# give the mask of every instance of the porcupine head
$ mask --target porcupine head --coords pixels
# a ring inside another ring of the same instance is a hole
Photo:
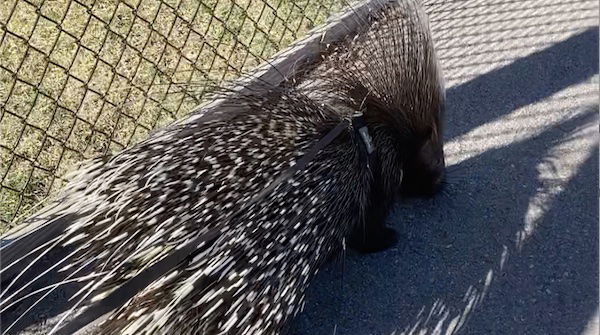
[[[399,4],[366,18],[364,26],[368,27],[347,43],[331,47],[332,51],[321,64],[323,74],[321,84],[327,102],[337,110],[345,110],[349,113],[358,111],[363,114],[373,141],[377,165],[374,169],[376,179],[364,225],[355,229],[363,233],[354,236],[355,247],[357,240],[373,239],[362,235],[375,234],[373,243],[380,245],[365,246],[366,251],[378,251],[388,246],[394,241],[385,241],[394,233],[381,228],[391,201],[396,195],[421,196],[431,196],[439,190],[443,182],[445,167],[442,136],[445,98],[445,93],[441,71],[435,53],[429,30],[428,20],[419,5],[412,1],[404,1]]]

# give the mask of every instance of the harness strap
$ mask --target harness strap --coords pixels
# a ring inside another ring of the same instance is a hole
[[[68,335],[74,333],[113,310],[122,306],[129,300],[152,283],[175,268],[190,256],[207,247],[217,240],[221,233],[217,228],[203,233],[182,247],[176,250],[127,281],[112,292],[105,298],[89,306],[80,314],[64,326],[56,331],[56,335]],[[302,170],[316,157],[318,153],[332,142],[351,124],[362,140],[365,149],[368,155],[372,155],[374,148],[362,113],[354,116],[351,122],[347,118],[340,122],[314,145],[304,156],[297,160],[295,164],[286,170],[277,178],[234,213],[233,218],[254,204],[262,200],[277,186],[290,178],[297,172]],[[366,162],[368,167],[368,158]]]

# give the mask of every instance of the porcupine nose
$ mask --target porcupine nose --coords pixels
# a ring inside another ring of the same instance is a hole
[[[445,183],[444,184],[445,176],[445,172],[443,168],[442,170],[437,172],[432,176],[430,178],[430,185],[424,185],[418,193],[421,193],[415,195],[427,198],[431,198],[441,191]]]
[[[442,154],[442,157],[435,163],[437,163],[434,169],[435,173],[432,181],[432,189],[431,196],[433,196],[440,191],[441,191],[445,183],[444,183],[446,176],[445,160]]]

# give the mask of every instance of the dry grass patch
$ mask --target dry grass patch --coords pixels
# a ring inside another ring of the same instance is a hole
[[[33,211],[35,206],[56,193],[64,182],[61,177],[84,159],[115,152],[142,140],[154,128],[165,125],[186,114],[202,100],[206,83],[216,83],[233,78],[257,65],[325,20],[331,13],[339,10],[345,2],[340,0],[202,0],[45,0],[4,1],[0,12],[0,233]]]

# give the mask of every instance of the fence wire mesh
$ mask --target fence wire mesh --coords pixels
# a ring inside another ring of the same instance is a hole
[[[219,83],[236,77],[259,64],[343,7],[346,0],[54,0],[19,0],[3,2],[0,11],[0,232],[21,219],[64,184],[63,176],[81,160],[118,151],[146,137],[151,130],[164,125],[184,115],[201,102],[206,83]]]

